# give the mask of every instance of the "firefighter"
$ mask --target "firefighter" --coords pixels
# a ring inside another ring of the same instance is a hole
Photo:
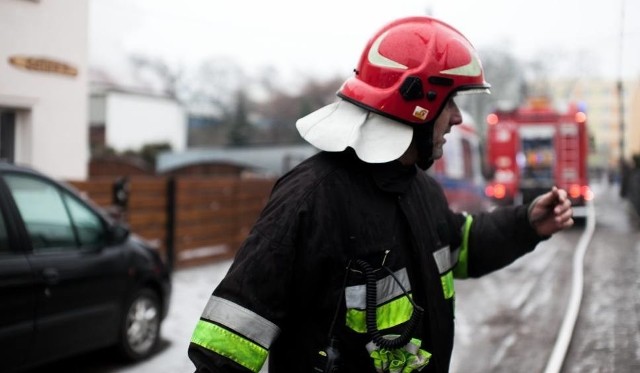
[[[424,171],[442,154],[446,133],[463,119],[453,98],[458,94],[489,91],[477,53],[468,40],[452,26],[431,17],[406,17],[390,23],[373,36],[364,49],[355,73],[339,88],[337,101],[298,120],[296,125],[302,137],[321,151],[308,159],[277,181],[269,200],[222,282],[214,289],[195,328],[188,353],[198,372],[259,372],[267,360],[269,373],[312,372],[448,372],[454,339],[454,278],[478,277],[508,265],[554,233],[573,225],[571,206],[565,191],[554,188],[527,205],[506,207],[474,215],[451,212],[441,187]]]

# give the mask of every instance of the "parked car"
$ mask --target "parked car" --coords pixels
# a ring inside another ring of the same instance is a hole
[[[17,372],[66,357],[101,348],[111,347],[123,357],[131,361],[144,359],[153,354],[160,337],[161,323],[167,314],[171,291],[170,271],[163,261],[158,251],[133,234],[122,224],[115,221],[103,210],[70,186],[28,168],[0,163],[0,367],[2,372]]]

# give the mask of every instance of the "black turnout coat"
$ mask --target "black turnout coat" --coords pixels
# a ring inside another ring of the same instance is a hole
[[[319,352],[327,346],[330,338],[337,340],[341,361],[341,372],[375,372],[365,345],[373,339],[366,330],[353,330],[354,321],[346,321],[349,309],[356,313],[363,310],[348,304],[345,289],[366,283],[363,273],[354,263],[366,262],[373,268],[378,282],[390,275],[383,267],[408,276],[405,288],[396,299],[406,299],[408,293],[424,311],[411,333],[432,356],[423,372],[448,372],[454,338],[454,302],[453,287],[447,290],[447,278],[480,276],[503,267],[533,249],[542,240],[529,225],[526,206],[500,208],[471,216],[450,211],[441,186],[426,173],[413,166],[407,167],[396,161],[384,164],[367,164],[359,161],[352,151],[338,153],[321,152],[308,159],[277,181],[267,205],[237,255],[227,275],[216,288],[196,329],[188,353],[199,372],[241,372],[258,371],[267,350],[270,373],[312,372]],[[396,321],[392,312],[387,326],[378,326],[384,334],[400,334],[407,325],[406,317]],[[259,349],[240,352],[248,344]],[[389,304],[389,299],[381,299],[378,305]]]

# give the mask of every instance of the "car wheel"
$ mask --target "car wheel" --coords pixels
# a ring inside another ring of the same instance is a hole
[[[149,289],[141,289],[132,296],[125,309],[125,313],[121,325],[119,350],[124,358],[131,361],[135,361],[147,358],[154,350],[159,341],[161,317],[160,303],[157,295]]]

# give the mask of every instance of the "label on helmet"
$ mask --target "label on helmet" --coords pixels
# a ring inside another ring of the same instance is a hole
[[[428,116],[429,110],[419,106],[416,106],[414,109],[413,116],[421,120],[426,120],[427,116]]]

